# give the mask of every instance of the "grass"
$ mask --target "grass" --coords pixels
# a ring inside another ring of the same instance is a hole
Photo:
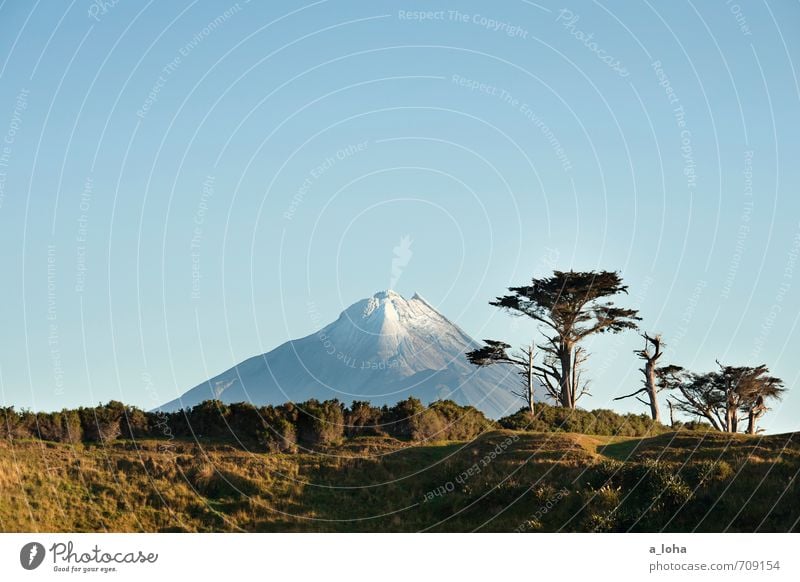
[[[500,430],[488,433],[471,442],[436,442],[417,446],[386,437],[361,437],[311,453],[271,454],[249,452],[228,444],[208,442],[117,441],[108,446],[59,444],[36,441],[0,441],[0,531],[62,532],[67,531],[662,531],[797,531],[800,518],[798,475],[800,468],[800,437],[797,433],[764,437],[683,431],[648,437],[608,437],[568,433],[541,433]]]

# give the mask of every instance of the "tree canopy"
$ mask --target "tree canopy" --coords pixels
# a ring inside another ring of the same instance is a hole
[[[579,343],[590,335],[601,333],[615,333],[636,328],[639,319],[637,310],[617,307],[609,298],[628,292],[618,272],[596,271],[580,272],[555,270],[552,276],[532,279],[529,285],[508,288],[509,294],[499,297],[489,303],[516,316],[530,317],[538,323],[545,340],[541,348],[544,357],[540,363],[532,366],[536,376],[555,400],[567,408],[574,408],[579,398],[588,393],[588,384],[581,376],[581,366],[587,355]],[[474,362],[480,365],[499,362],[518,363],[510,360],[506,350],[509,346],[501,342],[487,340],[485,349],[474,352]]]

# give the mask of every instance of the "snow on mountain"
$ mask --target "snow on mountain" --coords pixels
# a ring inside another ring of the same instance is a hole
[[[338,319],[312,335],[285,343],[270,352],[250,358],[188,391],[178,398],[163,405],[159,410],[170,411],[193,406],[207,399],[218,399],[228,403],[246,401],[256,405],[279,404],[289,401],[299,402],[313,398],[320,400],[336,398],[349,404],[353,400],[369,400],[373,405],[394,404],[413,395],[426,403],[448,398],[464,405],[472,405],[494,418],[514,412],[524,403],[510,391],[519,389],[519,376],[510,367],[499,365],[478,369],[467,361],[465,352],[478,346],[477,342],[416,294],[409,300],[390,290],[359,301],[342,312]]]

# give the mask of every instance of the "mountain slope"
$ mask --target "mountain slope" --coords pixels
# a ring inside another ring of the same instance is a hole
[[[268,353],[253,357],[190,390],[177,399],[163,405],[160,409],[166,411],[189,407],[209,399],[217,399],[227,402],[247,401],[257,405],[274,404],[311,399],[367,400],[376,405],[393,404],[412,395],[425,402],[448,398],[464,405],[471,404],[493,418],[514,412],[523,402],[510,391],[519,389],[519,377],[506,365],[478,369],[467,361],[465,352],[478,346],[477,342],[416,294],[409,301],[393,291],[385,291],[357,302],[341,313],[338,319],[314,334],[287,342]]]

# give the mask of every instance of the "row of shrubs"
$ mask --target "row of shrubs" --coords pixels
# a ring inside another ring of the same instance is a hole
[[[338,400],[316,401],[257,407],[247,403],[226,404],[219,401],[206,401],[191,408],[175,412],[148,412],[114,401],[96,407],[48,413],[35,413],[27,410],[15,411],[13,407],[0,408],[0,437],[15,439],[34,438],[59,442],[106,442],[118,439],[167,438],[199,438],[231,441],[275,452],[294,452],[299,448],[336,444],[347,438],[363,436],[387,436],[406,441],[451,440],[466,441],[494,428],[548,432],[575,432],[587,434],[633,436],[655,435],[668,430],[645,415],[619,414],[609,410],[574,410],[539,404],[533,417],[525,408],[496,422],[486,418],[480,411],[470,406],[461,406],[450,400],[437,401],[427,406],[414,397],[390,406],[377,407],[362,401],[354,401],[349,408]]]
[[[498,420],[501,427],[513,430],[526,430],[540,432],[568,432],[599,435],[638,436],[661,434],[669,429],[644,414],[621,414],[605,409],[590,411],[537,404],[535,415],[531,415],[528,409],[523,409],[512,415]]]
[[[300,447],[337,444],[346,438],[362,436],[388,436],[407,441],[446,440],[470,440],[497,425],[472,406],[461,406],[450,400],[438,401],[426,406],[414,397],[391,406],[375,407],[366,402],[356,401],[349,407],[337,400],[317,401],[258,407],[245,403],[226,404],[219,401],[206,401],[189,409],[173,412],[148,412],[114,401],[94,407],[48,413],[35,413],[25,410],[17,412],[13,407],[0,408],[0,437],[15,439],[35,438],[54,442],[108,442],[116,439],[171,438],[194,438],[236,442],[249,446],[257,445],[265,450],[279,452],[294,452]]]

